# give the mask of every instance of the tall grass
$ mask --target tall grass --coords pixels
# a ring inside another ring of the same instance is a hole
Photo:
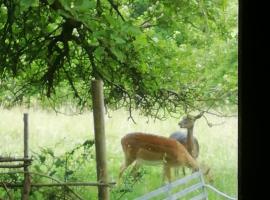
[[[39,152],[41,147],[46,147],[54,149],[55,154],[61,154],[71,149],[78,144],[84,142],[85,140],[94,138],[93,118],[91,112],[86,112],[82,115],[70,116],[54,113],[56,112],[37,109],[33,109],[27,110],[21,107],[17,107],[9,110],[0,108],[0,155],[22,156],[23,152],[23,112],[29,112],[30,152]],[[211,128],[207,126],[206,121],[202,118],[195,123],[194,134],[198,139],[200,146],[199,162],[206,163],[209,167],[210,165],[214,180],[211,184],[230,195],[237,195],[237,133],[238,129],[236,117],[232,118],[220,118],[208,115],[207,119],[213,123],[223,124]],[[119,168],[123,160],[123,155],[120,143],[121,138],[127,133],[137,131],[156,134],[166,136],[175,131],[181,129],[177,126],[179,119],[168,119],[164,121],[155,121],[139,115],[138,113],[134,113],[135,124],[130,120],[128,120],[128,112],[121,110],[110,112],[106,117],[106,138],[109,175],[111,181],[116,181],[119,172]],[[131,190],[123,195],[121,199],[133,199],[154,189],[161,186],[161,166],[143,166],[144,175],[140,182],[135,184]],[[82,191],[83,195],[89,199],[96,199],[96,188],[92,188],[87,190],[77,190]],[[88,171],[95,171],[95,164],[91,163],[88,168],[81,172],[81,175],[90,179],[89,181],[95,181],[95,177],[91,177],[87,175]],[[111,199],[117,199],[121,194],[118,187],[111,190]],[[218,197],[210,193],[210,199],[218,199]]]

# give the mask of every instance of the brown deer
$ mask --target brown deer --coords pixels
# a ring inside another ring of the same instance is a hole
[[[193,159],[184,146],[180,143],[173,139],[156,135],[136,132],[134,133],[130,133],[123,137],[121,141],[122,146],[125,158],[123,165],[121,167],[119,175],[119,181],[124,171],[133,163],[136,162],[135,166],[134,166],[132,171],[137,170],[140,164],[144,163],[153,164],[163,164],[164,174],[163,178],[164,182],[166,177],[170,183],[171,179],[171,168],[173,167],[186,166],[190,168],[194,171],[198,170],[199,166],[195,159]]]

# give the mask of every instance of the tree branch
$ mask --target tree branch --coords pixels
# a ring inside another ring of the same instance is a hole
[[[226,122],[216,123],[214,124],[209,122],[206,116],[204,114],[203,116],[205,120],[206,120],[207,124],[210,128],[214,126],[222,125]]]
[[[97,16],[100,17],[102,15],[103,9],[102,11],[101,1],[99,0],[97,0],[96,7],[97,12]]]
[[[124,22],[125,21],[124,17],[122,15],[119,10],[117,5],[112,1],[114,0],[108,0],[108,1],[111,5],[112,7],[117,13],[121,18]]]
[[[83,103],[84,102],[82,98],[80,97],[79,93],[74,84],[73,81],[68,72],[63,65],[63,69],[65,73],[69,83],[74,93],[75,97],[77,97],[79,99],[79,103]],[[71,69],[71,64],[69,58],[68,61],[70,67]]]

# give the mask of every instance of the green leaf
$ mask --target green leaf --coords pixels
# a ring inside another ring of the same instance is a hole
[[[136,37],[135,43],[141,46],[143,46],[147,44],[147,39],[145,35],[144,34],[140,34],[137,36]]]
[[[96,2],[95,1],[87,0],[76,0],[74,4],[75,11],[76,10],[80,12],[85,12],[89,11],[88,12],[92,9],[95,8],[96,4]]]
[[[125,56],[123,52],[116,48],[111,48],[111,49],[114,54],[115,56],[116,54],[116,56],[120,61],[124,61],[125,60]]]
[[[73,174],[75,172],[72,170],[67,170],[65,174],[65,177],[67,177]]]
[[[55,30],[58,26],[56,23],[51,23],[46,26],[48,27],[46,27],[48,32],[51,32]]]
[[[105,30],[99,30],[101,31],[96,31],[93,33],[93,37],[97,38],[98,39],[102,39],[107,37],[111,34],[107,31]]]
[[[124,24],[126,25],[122,26],[122,30],[121,28],[122,31],[131,35],[135,36],[139,34],[141,34],[141,30],[139,29],[140,28],[131,24]]]
[[[46,150],[48,154],[52,156],[53,157],[54,157],[54,153],[51,149],[47,148]]]
[[[37,7],[39,5],[39,1],[37,0],[21,0],[20,3],[20,7],[21,11],[25,11],[30,7]]]
[[[90,146],[89,147],[93,146],[95,142],[93,141],[95,140],[86,140],[83,144],[84,147]]]
[[[39,165],[34,165],[35,170],[38,172],[42,172],[42,171]]]
[[[44,163],[46,159],[46,157],[42,155],[39,155],[39,159],[41,163]]]
[[[103,47],[98,47],[95,51],[94,53],[97,59],[100,59],[103,55],[104,57],[104,54],[105,52]]]
[[[59,0],[62,5],[66,10],[70,10],[71,4],[72,3],[71,0]]]
[[[59,159],[61,158],[57,158],[56,162],[55,163],[56,168],[57,167],[61,167],[65,162],[66,161]]]
[[[47,0],[47,1],[50,6],[53,2],[54,3],[55,0]]]
[[[56,172],[54,169],[53,171],[49,173],[49,176],[53,176]]]
[[[57,12],[58,14],[67,18],[73,18],[73,16],[67,12],[63,10],[58,9]]]
[[[112,39],[114,39],[116,44],[125,44],[126,42],[126,41],[119,37],[115,37]]]

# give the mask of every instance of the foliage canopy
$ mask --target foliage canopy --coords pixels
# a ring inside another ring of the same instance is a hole
[[[216,0],[92,0],[0,0],[0,100],[4,105],[28,100],[32,98],[43,101],[47,99],[55,105],[69,101],[76,103],[82,108],[91,107],[91,80],[96,77],[104,80],[105,102],[107,107],[112,108],[126,107],[130,110],[137,109],[141,110],[144,114],[161,118],[169,114],[187,112],[225,105],[237,105],[237,1]]]

